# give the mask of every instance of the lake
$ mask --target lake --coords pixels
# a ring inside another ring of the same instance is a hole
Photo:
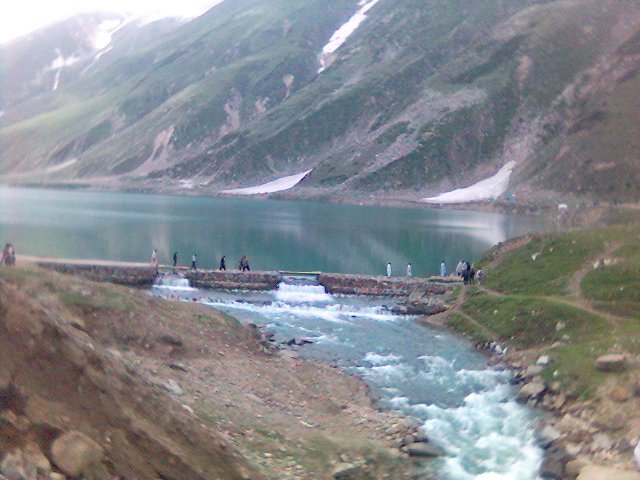
[[[148,262],[153,248],[157,248],[160,263],[170,263],[173,252],[177,250],[179,264],[190,265],[190,256],[196,252],[200,268],[216,268],[222,255],[226,256],[227,267],[235,268],[241,255],[248,255],[252,269],[269,270],[320,271],[371,274],[385,274],[387,262],[392,262],[393,274],[405,275],[407,263],[412,262],[414,276],[436,275],[443,259],[451,271],[460,259],[472,261],[493,245],[509,238],[545,228],[545,223],[538,218],[483,212],[327,204],[311,202],[276,201],[240,198],[218,198],[0,187],[0,243],[12,242],[19,254],[63,258],[96,259],[141,262]]]

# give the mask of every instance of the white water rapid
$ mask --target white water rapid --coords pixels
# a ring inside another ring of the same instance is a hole
[[[445,331],[422,326],[411,317],[393,315],[390,311],[393,299],[338,296],[328,295],[322,286],[282,284],[275,291],[260,293],[206,291],[185,293],[185,300],[196,300],[231,314],[243,322],[255,322],[273,333],[277,342],[284,342],[292,338],[302,338],[314,342],[299,349],[300,356],[319,361],[336,363],[340,368],[357,374],[372,387],[380,407],[417,419],[426,435],[446,452],[445,457],[426,464],[428,471],[445,480],[537,480],[543,452],[535,443],[533,424],[536,419],[535,412],[514,401],[515,391],[509,384],[510,373],[487,367],[485,359],[466,341]]]

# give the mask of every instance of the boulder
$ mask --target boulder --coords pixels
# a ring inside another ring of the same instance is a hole
[[[79,477],[91,469],[91,467],[101,462],[104,456],[104,451],[101,446],[83,433],[76,431],[71,431],[62,435],[55,440],[51,447],[51,459],[60,470],[67,475],[73,477]]]
[[[626,358],[624,354],[609,354],[607,355],[603,355],[596,359],[595,363],[595,367],[599,370],[605,372],[620,372],[625,370],[627,366],[626,362]]]
[[[538,432],[538,439],[539,443],[543,448],[547,448],[557,440],[560,438],[561,434],[559,430],[552,426],[547,425]]]
[[[597,433],[593,435],[593,440],[591,446],[591,451],[608,451],[612,449],[614,445],[613,441],[609,436],[603,433]]]
[[[621,388],[616,388],[610,392],[610,398],[614,401],[619,403],[623,403],[629,400],[632,395],[631,391],[626,388],[620,387]]]
[[[565,464],[571,459],[567,454],[563,447],[557,445],[547,449],[541,468],[540,477],[545,480],[561,480],[564,478],[565,470]]]
[[[569,461],[565,466],[565,475],[571,478],[576,478],[584,468],[588,465],[587,461],[581,458],[580,458]]]
[[[550,363],[550,359],[548,355],[543,355],[538,358],[536,362],[536,365],[542,367],[546,367]]]
[[[335,468],[332,475],[335,480],[354,480],[362,478],[364,472],[361,466],[348,463],[340,463]]]
[[[546,388],[542,379],[538,378],[534,378],[531,382],[523,386],[520,390],[517,395],[517,400],[520,401],[525,402],[530,399],[535,399],[539,398],[544,392]]]
[[[634,460],[636,464],[636,465],[640,470],[640,443],[639,441],[634,450]]]
[[[582,470],[576,480],[640,480],[640,472],[636,472],[627,470],[620,470],[611,468],[592,465],[589,465]]]
[[[530,365],[524,372],[523,376],[526,378],[532,378],[539,375],[544,371],[544,367],[539,365]]]
[[[440,448],[432,444],[428,443],[414,443],[407,446],[407,452],[409,456],[416,457],[430,457],[430,458],[442,456],[444,455],[444,451]]]
[[[162,387],[170,393],[176,396],[179,396],[184,395],[184,391],[176,381],[172,379],[169,379],[168,381],[163,384],[162,383]]]

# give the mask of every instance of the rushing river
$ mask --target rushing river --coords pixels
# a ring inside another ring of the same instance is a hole
[[[148,261],[153,248],[157,248],[159,262],[168,263],[176,250],[181,264],[188,264],[191,254],[196,253],[201,267],[217,267],[221,255],[226,255],[228,267],[236,267],[239,257],[248,255],[252,269],[312,271],[376,274],[384,273],[387,262],[391,262],[394,274],[403,274],[409,261],[413,264],[414,275],[421,276],[436,273],[442,260],[452,269],[461,258],[472,261],[493,245],[508,238],[543,228],[544,224],[535,218],[489,213],[442,210],[355,206],[229,198],[184,197],[134,194],[25,189],[0,187],[0,242],[12,242],[18,253],[49,257],[135,261]]]
[[[274,333],[276,341],[285,342],[291,338],[306,339],[314,343],[299,348],[303,357],[330,363],[360,376],[371,385],[381,407],[418,419],[429,438],[446,450],[446,457],[435,462],[437,477],[447,480],[536,480],[543,452],[536,446],[532,424],[536,421],[534,412],[514,401],[515,391],[509,384],[510,373],[487,367],[486,359],[466,341],[448,332],[419,324],[414,317],[397,316],[390,313],[391,299],[328,295],[321,286],[281,284],[277,291],[261,293],[202,291],[189,288],[186,279],[154,287],[155,294],[199,301],[231,314],[243,322],[253,322]]]

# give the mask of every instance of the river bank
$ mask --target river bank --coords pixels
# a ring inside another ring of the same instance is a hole
[[[3,353],[0,363],[0,471],[8,478],[20,474],[28,478],[37,465],[42,471],[39,478],[56,480],[80,475],[101,480],[120,475],[124,478],[248,479],[367,478],[426,478],[398,447],[418,458],[438,454],[416,432],[414,424],[372,407],[369,389],[357,378],[325,365],[274,352],[255,328],[241,326],[234,318],[193,302],[172,302],[149,296],[146,292],[27,267],[0,270],[0,340]],[[89,456],[78,456],[72,466],[53,453],[69,439],[91,446]]]
[[[482,259],[488,271],[486,283],[481,286],[470,286],[460,292],[448,314],[434,319],[470,337],[481,347],[498,343],[502,346],[495,355],[495,361],[515,371],[520,391],[519,400],[549,412],[539,430],[539,438],[547,453],[543,468],[544,478],[612,479],[640,479],[640,351],[638,347],[638,325],[640,310],[636,291],[629,283],[637,266],[636,248],[638,229],[633,227],[618,228],[578,230],[556,234],[532,235],[497,246]]]

